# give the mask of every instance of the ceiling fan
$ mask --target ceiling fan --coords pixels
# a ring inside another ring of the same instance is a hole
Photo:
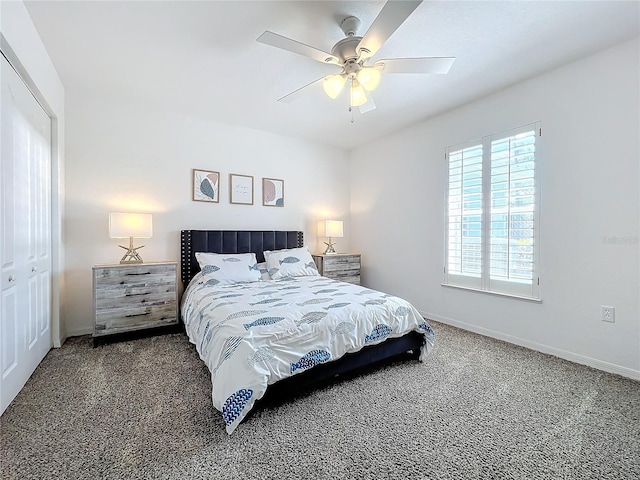
[[[380,60],[369,66],[367,62],[375,55],[385,42],[415,10],[423,1],[390,1],[386,3],[363,37],[356,35],[361,20],[351,15],[342,21],[340,26],[346,37],[335,44],[329,53],[272,32],[266,31],[256,39],[259,42],[309,57],[322,63],[335,65],[340,69],[339,73],[320,78],[282,97],[277,101],[290,102],[298,98],[316,84],[322,83],[325,93],[331,98],[337,98],[347,83],[349,94],[349,110],[357,106],[362,114],[376,108],[371,93],[379,85],[381,74],[401,73],[414,74],[447,74],[456,58],[454,57],[393,58]]]

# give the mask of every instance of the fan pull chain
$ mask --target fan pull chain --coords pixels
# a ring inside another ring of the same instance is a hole
[[[349,111],[351,114],[351,124],[354,124],[355,123],[354,119],[353,110],[351,106],[349,107]]]

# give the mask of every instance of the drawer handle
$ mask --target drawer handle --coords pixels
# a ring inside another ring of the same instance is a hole
[[[143,272],[141,273],[126,273],[125,275],[131,276],[148,275],[152,273],[153,272]]]
[[[137,317],[150,315],[150,312],[146,312],[146,313],[139,314],[135,314],[125,315],[126,318]]]
[[[34,265],[31,269],[32,272],[37,272],[37,267],[35,266]]]
[[[10,282],[14,282],[15,280],[15,279],[14,275],[9,275],[8,277],[8,281]]]

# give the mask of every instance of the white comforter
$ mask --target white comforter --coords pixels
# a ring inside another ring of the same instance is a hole
[[[412,305],[403,299],[366,288],[317,276],[288,278],[277,281],[265,281],[221,286],[207,285],[206,276],[198,274],[190,283],[183,297],[182,316],[188,336],[212,374],[212,391],[213,405],[223,413],[227,431],[230,435],[251,409],[255,401],[262,397],[268,385],[322,363],[337,359],[350,352],[355,352],[367,345],[379,343],[390,337],[399,337],[413,330],[424,333],[426,341],[419,359],[424,360],[435,342],[433,330]]]

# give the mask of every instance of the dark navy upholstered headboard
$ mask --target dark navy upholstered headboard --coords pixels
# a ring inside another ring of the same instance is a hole
[[[181,230],[181,279],[185,287],[196,273],[201,270],[195,256],[195,252],[205,252],[229,254],[234,253],[255,253],[259,263],[264,261],[263,250],[277,250],[287,248],[303,247],[303,232],[299,231],[242,231],[220,230]]]

